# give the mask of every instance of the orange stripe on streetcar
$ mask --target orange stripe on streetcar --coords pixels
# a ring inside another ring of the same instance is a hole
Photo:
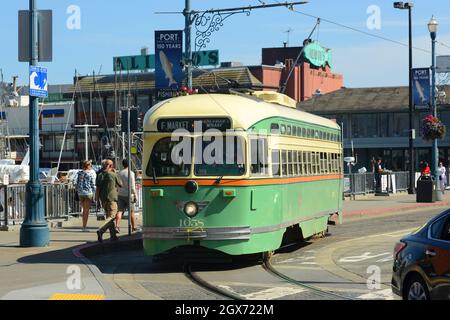
[[[196,178],[190,179],[158,179],[156,184],[152,179],[147,179],[143,181],[143,186],[180,186],[185,185],[187,181],[194,180],[201,186],[251,186],[258,185],[281,184],[285,184],[303,182],[308,182],[326,180],[334,180],[341,179],[344,177],[341,175],[323,175],[319,176],[297,177],[290,178],[260,179],[250,179],[228,180],[223,180],[218,183],[216,179],[200,179]]]

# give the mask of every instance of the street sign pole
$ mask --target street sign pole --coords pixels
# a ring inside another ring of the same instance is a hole
[[[192,78],[192,57],[191,34],[192,19],[191,14],[192,16],[190,0],[185,0],[185,8],[184,12],[185,18],[185,42],[186,62],[187,82],[187,86],[189,90],[192,90],[193,79]]]
[[[128,116],[127,119],[127,123],[128,145],[128,234],[130,237],[132,232],[131,229],[131,224],[132,206],[135,204],[132,204],[132,200],[131,195],[132,191],[131,178],[131,135],[130,106],[128,106],[127,109]]]
[[[42,186],[39,180],[39,126],[38,121],[39,113],[39,98],[30,95],[29,121],[30,133],[30,179],[26,188],[26,215],[20,231],[20,247],[44,247],[49,245],[49,231],[48,224],[45,219],[44,210],[44,202]],[[35,0],[29,0],[30,12],[30,67],[37,66],[39,45],[38,41],[38,12],[36,8]]]

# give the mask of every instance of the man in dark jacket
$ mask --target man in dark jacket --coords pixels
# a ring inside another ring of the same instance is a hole
[[[96,183],[96,193],[97,205],[102,205],[105,211],[106,219],[104,225],[99,228],[97,232],[99,242],[103,241],[102,236],[109,228],[111,240],[117,240],[115,220],[118,210],[118,193],[117,188],[123,186],[114,169],[114,165],[112,160],[107,159],[103,161],[102,165],[103,171],[97,176]]]

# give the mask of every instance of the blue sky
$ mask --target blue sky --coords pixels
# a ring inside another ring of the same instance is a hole
[[[184,17],[180,15],[157,15],[156,11],[183,11],[185,0],[170,0],[166,1],[148,0],[111,1],[103,0],[37,0],[39,8],[54,10],[54,62],[41,64],[49,69],[49,84],[72,83],[75,69],[81,74],[90,74],[94,71],[104,74],[112,73],[112,56],[139,54],[141,47],[148,46],[153,54],[155,30],[184,29]],[[346,87],[390,86],[407,85],[408,52],[406,47],[358,33],[323,21],[318,32],[312,37],[324,46],[333,49],[333,70],[344,75]],[[305,16],[282,7],[252,11],[250,17],[242,14],[230,17],[219,31],[213,35],[207,49],[219,49],[221,61],[239,61],[249,65],[261,64],[261,48],[280,46],[287,40],[286,30],[291,29],[289,45],[300,45],[314,27],[315,19]],[[392,1],[380,0],[311,0],[307,5],[296,6],[296,10],[327,19],[407,44],[407,10],[393,9]],[[28,0],[2,1],[0,13],[0,34],[1,38],[0,65],[6,80],[17,73],[21,84],[27,83],[27,64],[17,62],[17,11],[27,9]],[[431,48],[427,24],[433,13],[439,22],[438,40],[450,47],[450,13],[447,0],[416,0],[413,11],[414,45],[427,51]],[[192,9],[198,10],[260,4],[258,0],[213,0],[192,0]],[[81,11],[81,30],[69,30],[65,24],[70,15],[66,12],[69,5],[78,5]],[[367,21],[372,15],[366,11],[374,5],[380,8],[380,30],[368,30]],[[414,50],[414,67],[428,67],[431,63],[431,53]],[[438,44],[438,54],[450,54],[450,49]],[[275,3],[277,0],[262,0],[266,3]]]

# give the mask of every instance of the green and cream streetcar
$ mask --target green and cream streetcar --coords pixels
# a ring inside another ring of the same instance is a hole
[[[295,102],[286,96],[271,92],[256,92],[251,95],[241,94],[204,94],[179,97],[164,101],[153,107],[146,115],[144,122],[144,184],[143,241],[146,254],[155,255],[179,246],[199,246],[217,250],[233,255],[238,255],[271,251],[280,247],[284,238],[306,238],[326,232],[329,221],[342,220],[342,145],[340,128],[335,122],[295,109]]]

